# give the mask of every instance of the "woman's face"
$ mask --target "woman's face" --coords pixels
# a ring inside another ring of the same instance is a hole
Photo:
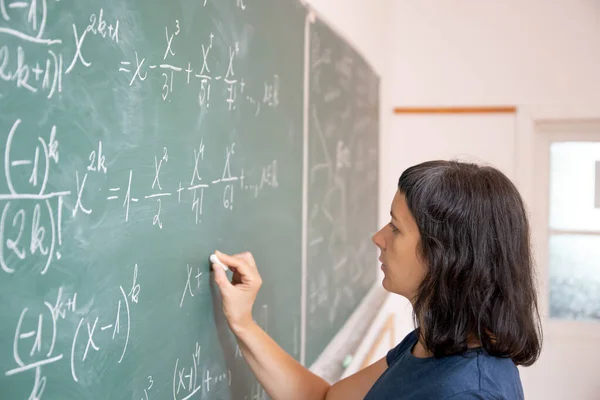
[[[380,261],[382,262],[382,269],[385,275],[382,284],[386,290],[403,296],[412,301],[420,284],[425,277],[427,268],[418,253],[418,245],[420,241],[420,234],[417,226],[408,208],[404,195],[397,191],[391,206],[391,222],[378,231],[373,237],[373,241],[381,251]]]

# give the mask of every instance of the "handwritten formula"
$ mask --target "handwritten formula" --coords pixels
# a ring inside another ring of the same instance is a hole
[[[230,398],[265,399],[266,394],[255,381],[248,381],[248,371],[237,371],[245,363],[238,347],[231,348],[231,361],[221,351],[232,338],[216,331],[208,261],[202,258],[223,234],[212,231],[216,220],[238,218],[248,211],[278,203],[289,157],[298,123],[283,114],[288,93],[284,60],[273,58],[281,50],[258,51],[249,27],[257,25],[262,3],[239,0],[177,1],[174,12],[164,3],[45,0],[0,0],[0,130],[3,140],[0,181],[0,286],[6,306],[0,330],[0,392],[13,399],[76,398],[155,399]],[[267,329],[267,303],[263,303],[258,320]],[[246,383],[231,392],[242,372]],[[214,234],[213,244],[201,243]]]
[[[265,283],[255,305],[255,321],[295,358],[309,365],[320,348],[313,339],[330,340],[374,278],[365,268],[374,258],[369,232],[377,217],[377,80],[369,67],[342,40],[319,29],[302,3],[267,0],[179,0],[171,2],[128,0],[0,0],[0,244],[0,393],[7,398],[33,400],[61,398],[266,400],[267,394],[252,375],[228,327],[212,277],[208,257],[215,251],[253,251]]]

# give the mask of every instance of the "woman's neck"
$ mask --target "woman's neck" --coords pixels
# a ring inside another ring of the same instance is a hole
[[[428,358],[434,356],[432,355],[434,354],[427,350],[421,340],[420,338],[419,340],[413,348],[412,353],[415,357],[420,358]]]
[[[413,347],[412,352],[413,355],[418,358],[425,358],[432,357],[433,353],[426,348],[425,344],[423,327],[419,327],[419,335],[418,340],[415,346]],[[474,348],[481,347],[482,343],[477,339],[475,335],[470,334],[467,340],[467,346],[469,349]]]

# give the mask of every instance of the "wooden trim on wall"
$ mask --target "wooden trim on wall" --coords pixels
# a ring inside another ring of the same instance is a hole
[[[486,106],[458,107],[452,106],[450,107],[398,107],[394,108],[394,113],[397,114],[487,114],[485,113],[494,114],[513,114],[517,112],[517,106]]]
[[[367,355],[364,359],[361,365],[360,369],[364,369],[371,364],[377,360],[372,360],[373,357],[377,349],[387,333],[390,333],[389,341],[390,339],[389,346],[390,349],[396,345],[395,340],[395,326],[394,315],[392,312],[388,317],[384,325],[378,334],[377,337],[370,348]]]

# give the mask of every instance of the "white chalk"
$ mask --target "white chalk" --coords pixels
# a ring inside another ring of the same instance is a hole
[[[216,254],[211,254],[210,256],[210,260],[212,263],[220,265],[224,270],[224,271],[228,271],[229,269],[226,265],[222,263],[218,257],[217,258]]]

